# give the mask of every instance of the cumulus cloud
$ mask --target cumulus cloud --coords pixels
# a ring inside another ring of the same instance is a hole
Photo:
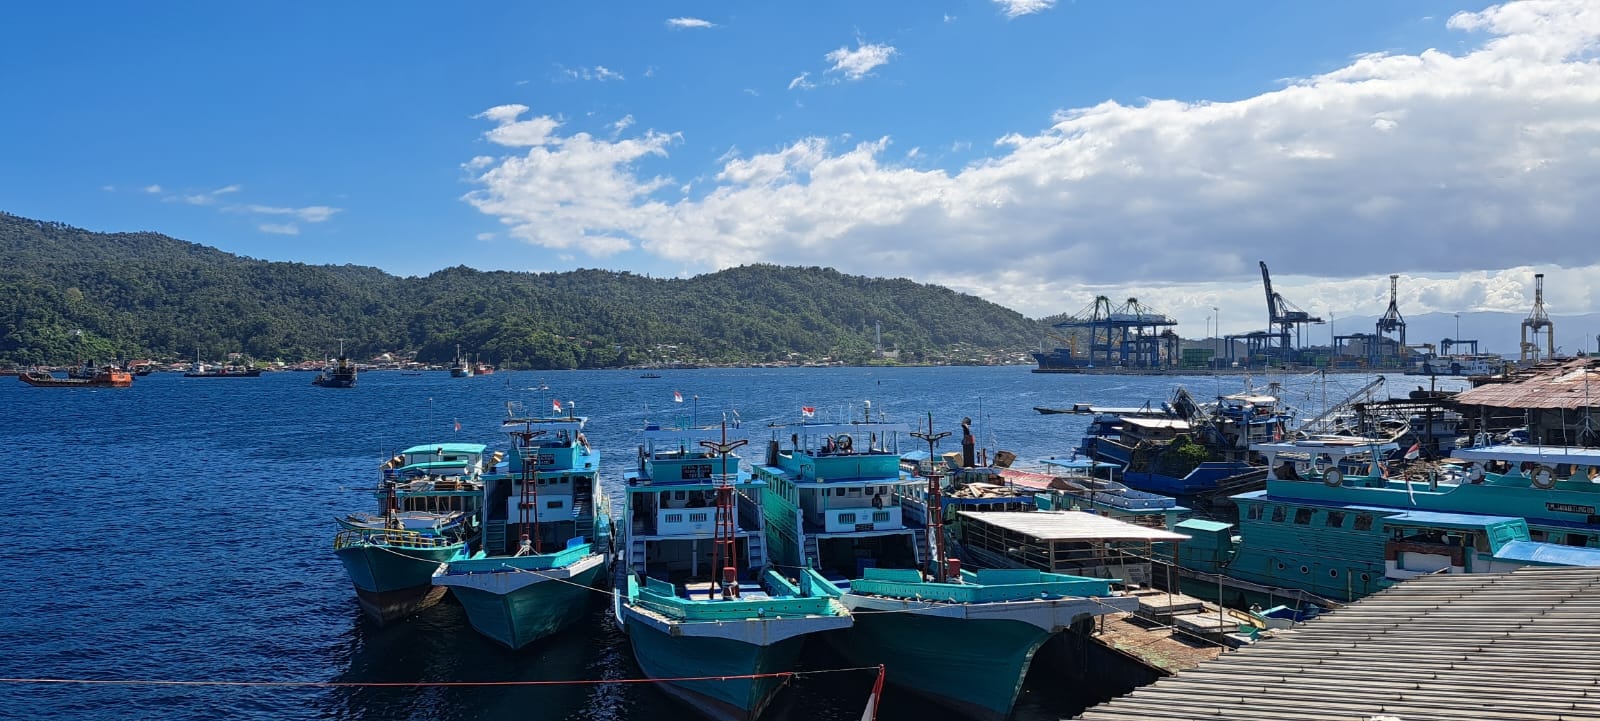
[[[1257,260],[1267,260],[1286,296],[1308,310],[1335,307],[1398,272],[1454,288],[1419,297],[1418,304],[1524,307],[1526,268],[1573,269],[1596,276],[1593,230],[1600,222],[1600,34],[1600,11],[1587,1],[1536,0],[1459,13],[1446,24],[1467,40],[1462,51],[1358,55],[1344,66],[1255,96],[1229,101],[1148,100],[1132,106],[1113,101],[1060,110],[1040,128],[996,138],[986,156],[960,167],[938,168],[887,151],[893,139],[800,138],[761,153],[726,157],[689,191],[645,168],[681,140],[677,133],[650,131],[609,141],[562,130],[550,116],[521,120],[527,107],[486,110],[488,140],[525,149],[469,174],[477,188],[465,199],[530,242],[601,257],[633,246],[680,267],[721,268],[753,262],[834,266],[845,272],[904,275],[970,292],[1034,316],[1075,310],[1095,295],[1136,296],[1181,316],[1238,297],[1237,323],[1261,304]],[[868,73],[893,53],[870,54],[862,47],[830,59],[846,77]],[[1573,313],[1593,308],[1592,294],[1573,298]],[[508,135],[538,142],[503,143]]]
[[[1020,16],[1038,13],[1052,8],[1055,4],[1055,0],[992,0],[996,5],[1000,6],[1002,14],[1009,18],[1015,18]]]
[[[789,90],[801,89],[802,90],[808,90],[814,88],[815,84],[809,81],[809,72],[802,72],[800,75],[792,79],[788,85]]]
[[[667,20],[666,23],[669,28],[680,29],[694,29],[713,28],[718,26],[716,24],[702,19],[690,17],[675,17]]]
[[[848,80],[858,80],[868,74],[874,69],[888,63],[897,52],[896,48],[885,44],[876,44],[864,43],[858,40],[858,47],[853,50],[847,47],[841,47],[826,54],[825,59],[834,64],[826,71],[842,73]]]
[[[145,193],[154,194],[158,194],[162,192],[162,186],[155,184],[144,186],[143,190]]]

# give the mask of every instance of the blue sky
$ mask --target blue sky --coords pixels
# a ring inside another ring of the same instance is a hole
[[[1381,314],[1391,273],[1402,273],[1410,312],[1526,309],[1534,269],[1546,272],[1553,313],[1593,311],[1600,108],[1596,9],[1578,0],[1489,3],[1378,0],[1338,2],[1013,2],[720,4],[656,3],[23,4],[10,9],[0,74],[13,106],[0,117],[7,171],[0,175],[0,210],[102,230],[152,230],[252,257],[313,263],[356,263],[414,276],[451,266],[538,271],[599,267],[678,277],[751,262],[831,266],[852,274],[907,277],[971,292],[1035,317],[1078,309],[1096,295],[1135,296],[1196,326],[1219,304],[1247,330],[1260,294],[1257,260],[1267,260],[1283,293],[1310,311]]]

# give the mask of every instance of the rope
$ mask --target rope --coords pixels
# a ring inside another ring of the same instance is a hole
[[[309,687],[314,688],[469,687],[607,685],[620,684],[668,683],[776,678],[792,679],[796,677],[867,670],[878,671],[878,665],[845,668],[732,675],[666,678],[591,679],[568,680],[370,682],[308,681],[212,681],[190,680],[36,678],[0,678],[0,684],[66,684],[124,686]]]

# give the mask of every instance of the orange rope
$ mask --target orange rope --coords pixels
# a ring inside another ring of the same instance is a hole
[[[874,666],[848,668],[735,675],[665,678],[653,678],[505,681],[448,681],[380,682],[296,681],[206,681],[184,680],[32,678],[0,678],[0,684],[67,684],[133,686],[138,685],[163,686],[291,687],[349,688],[416,687],[475,687],[591,685],[720,681],[782,677],[787,681],[799,676],[879,669]]]

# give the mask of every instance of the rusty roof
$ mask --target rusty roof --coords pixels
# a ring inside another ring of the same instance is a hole
[[[1459,404],[1501,408],[1572,409],[1600,407],[1600,360],[1579,358],[1542,363],[1526,369],[1515,370],[1504,377],[1458,394],[1453,400]]]

